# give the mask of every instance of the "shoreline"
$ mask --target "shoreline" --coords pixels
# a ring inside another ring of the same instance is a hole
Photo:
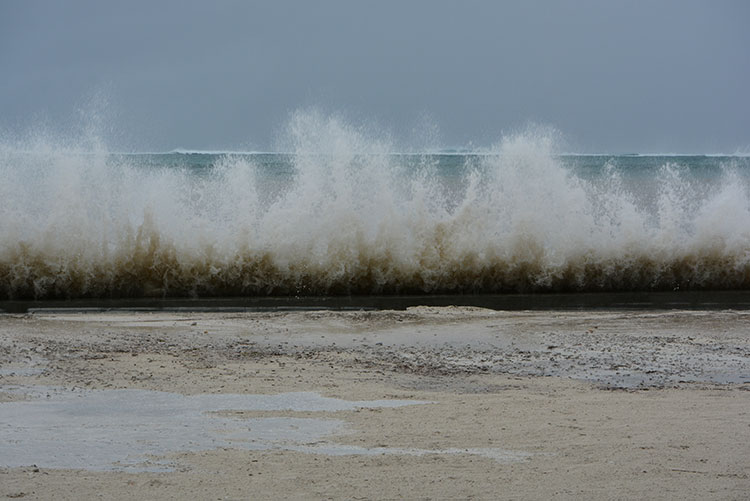
[[[448,497],[505,498],[646,497],[662,499],[740,499],[750,488],[750,429],[747,424],[750,411],[750,312],[733,310],[496,311],[477,308],[420,306],[398,311],[195,312],[189,311],[60,313],[52,311],[0,316],[0,416],[8,404],[25,405],[40,388],[54,395],[107,396],[112,391],[165,392],[176,399],[295,394],[302,392],[340,401],[341,410],[242,407],[237,403],[202,413],[259,431],[267,420],[298,420],[296,434],[318,422],[341,427],[312,440],[308,438],[258,441],[269,446],[250,451],[241,435],[219,448],[166,450],[139,460],[169,464],[172,470],[159,472],[53,468],[44,465],[45,455],[26,466],[0,466],[0,495],[47,499],[57,496],[63,484],[73,497],[92,497],[105,490],[110,497],[246,497],[339,498]],[[430,403],[384,408],[369,403],[395,400]]]
[[[34,300],[28,299],[0,300],[0,314],[43,313],[92,313],[112,311],[153,312],[222,312],[226,313],[251,312],[378,310],[402,310],[420,306],[447,307],[451,306],[484,308],[497,311],[614,310],[750,310],[750,290],[677,290],[667,291],[565,292],[485,294],[432,294],[321,296],[265,296],[188,298],[182,297],[100,298]]]

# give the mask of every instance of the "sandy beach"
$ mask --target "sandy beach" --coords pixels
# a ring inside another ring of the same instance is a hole
[[[0,497],[37,499],[130,498],[261,499],[286,498],[301,499],[472,498],[483,499],[745,499],[750,487],[750,311],[573,311],[501,312],[469,307],[419,307],[401,311],[237,313],[146,312],[65,313],[50,311],[0,317]]]

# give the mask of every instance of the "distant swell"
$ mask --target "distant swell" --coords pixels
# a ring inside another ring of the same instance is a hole
[[[391,149],[334,119],[299,114],[289,127],[295,154],[285,157],[289,172],[265,166],[255,156],[219,155],[209,168],[198,172],[186,166],[144,164],[133,157],[101,153],[75,154],[50,147],[21,152],[11,147],[0,148],[0,299],[42,298],[457,293],[706,289],[750,289],[750,209],[746,165],[723,165],[710,177],[665,160],[659,168],[634,174],[604,162],[595,174],[580,173],[561,163],[546,138],[533,135],[508,137],[487,155],[466,157],[456,171],[442,172],[430,157],[408,159],[386,153]]]

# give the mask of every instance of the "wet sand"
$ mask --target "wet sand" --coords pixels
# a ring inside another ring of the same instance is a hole
[[[744,499],[750,485],[750,311],[530,311],[500,312],[468,307],[421,307],[398,311],[239,313],[175,312],[43,313],[0,316],[0,421],[5,425],[0,443],[0,496],[48,499],[115,498],[196,498],[200,499],[293,498],[453,498],[520,499],[557,498]],[[85,412],[96,417],[107,398],[118,398],[131,419],[119,424],[103,414],[101,427],[75,419],[54,421],[55,412]],[[81,436],[112,453],[91,464],[70,462],[73,438]],[[206,431],[205,442],[183,438],[174,431],[191,423]],[[151,398],[175,403],[161,415],[143,420]],[[50,417],[34,423],[16,423],[11,417],[42,408]],[[124,429],[150,430],[160,423],[159,433],[130,437]],[[123,444],[149,442],[151,449],[128,450]]]

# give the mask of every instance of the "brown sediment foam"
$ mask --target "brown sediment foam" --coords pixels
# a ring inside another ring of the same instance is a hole
[[[610,256],[606,259],[587,255],[556,263],[545,262],[545,254],[480,257],[475,252],[451,256],[416,256],[413,262],[397,260],[386,252],[377,254],[360,247],[359,252],[337,252],[323,258],[301,256],[298,261],[281,263],[271,252],[250,252],[246,254],[212,255],[210,247],[202,253],[185,252],[155,236],[110,256],[73,254],[67,256],[61,253],[50,256],[20,243],[14,252],[7,252],[0,259],[0,299],[44,299],[100,297],[176,297],[363,294],[545,292],[659,290],[746,289],[750,287],[750,265],[742,255],[716,255],[698,250],[694,255],[668,257],[662,261],[646,256]]]

